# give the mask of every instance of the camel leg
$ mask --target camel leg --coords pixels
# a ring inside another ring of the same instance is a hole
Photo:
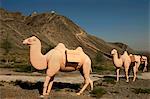
[[[136,79],[137,75],[137,69],[136,64],[133,68],[134,75],[133,79],[133,83]]]
[[[50,80],[50,82],[48,86],[47,93],[48,96],[50,92],[54,81],[53,82],[54,78],[54,75]]]
[[[83,92],[87,87],[90,83],[91,87],[91,90],[93,90],[93,81],[88,78],[85,78],[85,83],[83,87],[77,94],[78,95],[80,95],[82,92],[83,94]]]
[[[147,70],[147,66],[145,66],[143,70],[143,72],[146,72]]]
[[[135,81],[137,76],[138,69],[140,65],[140,63],[136,63],[135,61],[135,66],[133,67],[134,75],[133,81]]]
[[[129,68],[127,67],[125,67],[126,78],[126,82],[129,82],[129,78],[128,73]]]
[[[89,81],[91,88],[91,92],[93,89],[93,82],[90,78]]]
[[[48,67],[46,74],[47,74],[44,84],[43,93],[43,95],[49,95],[49,94],[51,90],[54,78],[54,76],[58,71],[60,67],[57,65],[50,66],[50,64],[47,65],[49,65],[49,69]]]
[[[43,95],[47,95],[47,89],[49,82],[51,78],[48,76],[46,76],[45,81],[43,87],[44,87],[43,90]]]
[[[77,94],[78,95],[80,95],[82,92],[83,94],[83,92],[87,87],[90,83],[91,87],[91,90],[93,90],[93,82],[90,78],[90,73],[91,69],[90,65],[91,67],[91,63],[87,63],[83,65],[83,74],[81,73],[83,75],[85,82],[85,83],[83,87]]]
[[[83,69],[81,70],[80,71],[80,72],[84,79],[84,83],[86,83],[86,78],[85,78],[83,73]],[[89,81],[91,88],[92,91],[93,89],[93,82],[94,81],[90,80]]]
[[[140,64],[141,63],[135,63],[136,67],[136,71],[137,73],[140,65]]]
[[[147,70],[147,61],[144,62],[144,67],[143,72],[146,72]]]
[[[120,68],[117,68],[116,72],[117,74],[117,83],[119,80],[119,74]]]

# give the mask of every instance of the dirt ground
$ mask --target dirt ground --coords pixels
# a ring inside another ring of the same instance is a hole
[[[50,95],[50,96],[45,97],[44,99],[96,99],[94,98],[101,99],[139,99],[150,99],[150,93],[139,93],[137,94],[132,91],[135,89],[140,89],[138,88],[145,89],[150,89],[150,80],[138,80],[135,82],[131,82],[127,83],[126,84],[125,79],[121,78],[120,82],[112,84],[101,80],[94,82],[94,87],[98,87],[102,88],[106,90],[106,94],[105,94],[101,97],[91,97],[93,96],[89,93],[89,89],[84,92],[81,96],[77,96],[75,93],[78,91],[80,87],[78,86],[72,84],[60,83],[54,83],[54,86]],[[43,82],[39,83],[20,82],[9,82],[11,83],[4,82],[0,82],[0,98],[3,99],[40,99],[41,89],[38,87],[42,86]]]
[[[119,82],[116,83],[115,80],[117,78],[113,77],[103,77],[105,78],[100,78],[100,79],[94,82],[94,89],[99,88],[105,90],[105,94],[100,96],[95,94],[93,95],[90,91],[90,86],[82,95],[78,96],[76,95],[76,91],[77,92],[82,88],[83,84],[74,84],[66,83],[60,82],[62,83],[56,82],[54,83],[53,88],[49,96],[43,98],[46,99],[150,99],[150,79],[138,79],[134,82],[132,82],[132,78],[130,78],[130,82],[128,83],[126,83],[125,78],[122,77]],[[0,81],[0,99],[41,99],[39,95],[43,92],[42,91],[43,82],[32,82],[32,83],[28,81],[11,81],[13,82]],[[102,92],[97,92],[100,93]]]

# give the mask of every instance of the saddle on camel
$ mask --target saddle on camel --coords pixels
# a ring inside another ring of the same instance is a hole
[[[78,50],[78,48],[74,50],[66,50],[65,53],[66,58],[66,62],[65,66],[67,67],[71,67],[69,66],[76,68],[76,69],[80,68],[79,62],[81,62],[81,58],[79,58],[81,55],[81,51]]]

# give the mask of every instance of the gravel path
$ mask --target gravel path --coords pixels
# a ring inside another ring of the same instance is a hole
[[[45,78],[45,74],[43,77],[43,75],[39,75],[35,73],[32,73],[32,76],[31,74],[29,75],[30,74],[26,75],[19,74],[17,75],[18,74],[13,75],[7,74],[3,75],[2,73],[0,76],[0,81],[5,81],[7,82],[19,80],[25,81],[36,82],[40,81],[43,82]],[[56,82],[61,82],[74,84],[77,83],[83,83],[83,79],[84,80],[82,76],[79,74],[72,74],[74,75],[62,73],[60,77],[60,73],[57,77],[57,74],[54,80]],[[90,78],[94,81],[96,81],[104,77],[104,76],[111,77],[116,77],[116,75],[105,75],[91,74]],[[150,73],[148,72],[146,73],[142,73],[142,75],[137,77],[139,79],[150,79]],[[120,75],[120,77],[124,77],[124,75]],[[134,76],[130,76],[128,77],[132,77]]]
[[[17,75],[0,75],[0,81],[6,81],[7,82],[19,80],[23,81],[36,82],[40,81],[43,82],[45,78],[45,76],[31,76]],[[83,83],[83,79],[84,80],[82,76],[79,75],[74,77],[68,77],[70,76],[66,77],[55,77],[54,82],[61,82],[68,83],[72,84]],[[94,76],[96,75],[91,75],[91,79],[94,81],[96,81],[100,79],[101,78]]]

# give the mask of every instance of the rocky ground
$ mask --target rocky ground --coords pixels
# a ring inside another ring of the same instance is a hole
[[[74,83],[69,83],[61,81],[62,82],[55,82],[52,90],[50,96],[44,97],[44,99],[100,99],[126,99],[150,99],[150,79],[146,78],[145,79],[141,79],[140,77],[135,81],[137,82],[132,82],[132,77],[130,77],[130,82],[128,83],[125,82],[125,78],[123,77],[121,77],[120,81],[116,83],[115,81],[115,77],[113,76],[104,76],[99,75],[98,80],[97,78],[94,82],[94,91],[92,92],[90,92],[90,88],[87,89],[82,95],[78,96],[75,93],[80,90],[80,88],[84,85],[80,82],[81,83],[76,83],[75,81],[79,81],[81,79],[76,75],[80,75],[77,73],[72,73],[72,76],[70,77],[76,77],[78,78],[75,78]],[[6,81],[4,79],[0,81],[0,99],[40,99],[40,94],[42,93],[42,89],[43,81],[23,81],[19,80],[13,81],[8,81],[7,77],[6,79],[5,77]],[[37,73],[28,74],[24,73],[19,74],[14,72],[10,72],[13,74],[7,74],[5,70],[3,70],[3,75],[1,71],[0,74],[0,76],[1,80],[4,76],[4,75],[8,76],[12,76],[16,77],[18,75],[25,75],[21,77],[23,78],[26,76],[31,76],[35,77],[37,76],[44,77]],[[70,74],[64,73],[59,73],[58,76],[58,78],[62,76],[65,76],[69,81],[69,78]],[[143,76],[150,77],[150,73],[147,72],[147,73],[140,75]]]

